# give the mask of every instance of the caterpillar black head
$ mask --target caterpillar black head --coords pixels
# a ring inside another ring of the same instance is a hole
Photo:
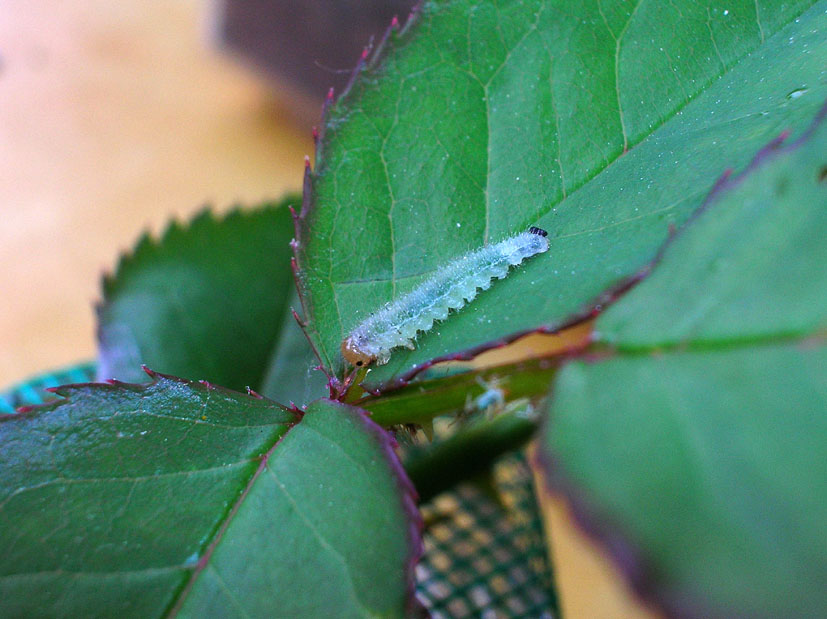
[[[548,234],[547,231],[541,228],[533,226],[529,228],[529,233],[539,235],[543,237],[547,237]]]

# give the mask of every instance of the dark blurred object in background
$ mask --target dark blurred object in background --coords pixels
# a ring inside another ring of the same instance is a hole
[[[403,24],[416,0],[221,0],[216,7],[218,37],[221,44],[272,75],[294,100],[292,107],[303,117],[308,111],[303,109],[309,100],[321,101],[331,86],[339,93],[349,79],[363,49],[372,40],[378,43],[395,15]]]

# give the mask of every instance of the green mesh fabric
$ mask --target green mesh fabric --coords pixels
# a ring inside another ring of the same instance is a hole
[[[543,539],[542,522],[535,500],[532,473],[521,453],[500,459],[493,471],[493,493],[474,484],[463,484],[451,491],[442,494],[422,507],[426,528],[424,533],[425,553],[417,568],[417,597],[435,618],[553,617],[557,615],[557,605]]]
[[[471,484],[462,484],[452,491],[443,493],[421,507],[426,525],[424,533],[425,553],[416,569],[418,601],[436,618],[554,617],[558,614],[551,574],[545,553],[541,519],[535,500],[531,472],[522,454],[514,454],[499,460],[493,471],[493,489]],[[95,365],[89,362],[38,376],[0,393],[0,413],[14,413],[17,407],[40,404],[56,399],[47,389],[58,385],[94,381]]]

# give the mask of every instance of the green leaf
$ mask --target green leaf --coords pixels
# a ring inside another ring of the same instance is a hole
[[[260,392],[266,397],[279,402],[292,403],[301,408],[312,401],[328,395],[328,378],[319,367],[319,362],[312,349],[308,340],[291,311],[285,314],[278,342],[269,361]],[[291,309],[300,307],[300,302],[294,288],[288,304]]]
[[[325,402],[312,405],[297,426],[298,416],[268,400],[156,374],[148,385],[92,384],[62,387],[57,390],[67,400],[0,418],[0,521],[0,613],[4,616],[158,616],[175,609],[186,614],[211,615],[266,615],[336,610],[339,614],[403,615],[412,576],[411,562],[418,544],[408,488],[386,434],[356,409]]]
[[[263,464],[255,483],[212,554],[212,560],[197,578],[182,602],[183,616],[201,617],[208,613],[221,616],[362,617],[367,616],[404,617],[413,585],[413,562],[419,557],[418,533],[414,527],[418,514],[411,498],[413,492],[397,461],[388,435],[357,409],[330,401],[318,401],[309,405],[301,423],[292,429]]]
[[[136,382],[145,379],[141,363],[164,372],[193,379],[203,379],[235,389],[261,386],[271,352],[279,338],[293,288],[289,242],[294,232],[287,204],[296,201],[288,198],[279,204],[267,204],[250,211],[234,210],[220,220],[205,210],[185,227],[173,222],[158,242],[144,236],[131,254],[122,258],[114,275],[104,279],[104,299],[99,309],[99,377]]]
[[[543,327],[556,328],[601,302],[600,295],[647,263],[666,238],[671,223],[680,224],[699,204],[725,166],[743,167],[756,150],[785,128],[801,130],[827,93],[823,77],[825,2],[800,2],[739,5],[726,8],[698,2],[644,3],[605,2],[574,6],[562,0],[507,3],[467,0],[448,3],[425,3],[412,26],[389,37],[380,60],[372,63],[330,112],[304,208],[297,251],[301,288],[313,338],[327,367],[343,372],[339,343],[359,321],[465,252],[536,224],[549,230],[552,250],[533,259],[419,339],[416,351],[396,350],[389,364],[372,370],[367,382],[372,388],[399,381],[428,362]]]
[[[0,520],[0,615],[118,615],[149,616],[161,614],[195,568],[208,543],[258,466],[258,461],[296,419],[294,415],[271,402],[158,375],[149,385],[79,385],[58,388],[58,394],[69,398],[28,412],[0,417]]]
[[[711,197],[710,213],[701,213],[645,283],[600,317],[594,338],[624,351],[681,346],[706,347],[731,346],[734,340],[745,342],[782,338],[804,338],[824,327],[827,308],[827,185],[820,177],[827,168],[827,129],[822,121],[816,134],[794,152],[779,153],[780,146],[772,145],[754,160],[757,168],[742,179],[725,180]],[[764,161],[773,158],[770,166]]]
[[[552,482],[567,491],[593,532],[603,539],[639,590],[680,616],[819,616],[826,607],[827,547],[823,530],[827,517],[827,470],[823,453],[827,438],[827,350],[823,330],[827,321],[827,252],[824,241],[827,236],[827,126],[824,107],[811,135],[788,148],[774,144],[760,154],[745,175],[718,186],[705,210],[670,245],[652,274],[597,321],[598,340],[613,344],[607,361],[569,364],[559,375],[543,440]]]

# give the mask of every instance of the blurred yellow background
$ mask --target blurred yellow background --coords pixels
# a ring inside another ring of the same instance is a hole
[[[209,3],[192,0],[50,2],[42,0],[6,0],[0,3],[0,289],[0,389],[31,374],[94,357],[94,304],[99,298],[99,275],[113,267],[119,253],[128,249],[144,229],[159,231],[171,216],[185,217],[207,203],[223,209],[236,202],[250,204],[300,188],[304,155],[313,153],[309,127],[302,128],[275,99],[267,86],[247,69],[209,47]]]
[[[119,253],[128,250],[143,230],[160,231],[171,216],[185,218],[206,203],[223,210],[235,203],[253,204],[300,188],[305,154],[313,154],[309,125],[291,116],[286,105],[266,82],[210,45],[210,3],[197,0],[151,0],[116,2],[89,0],[78,4],[36,0],[6,0],[0,4],[0,286],[0,388],[39,372],[95,357],[94,305],[99,298],[99,276],[113,267]],[[561,501],[546,508],[554,535],[552,544],[563,608],[569,618],[648,617],[592,544],[573,528]]]

